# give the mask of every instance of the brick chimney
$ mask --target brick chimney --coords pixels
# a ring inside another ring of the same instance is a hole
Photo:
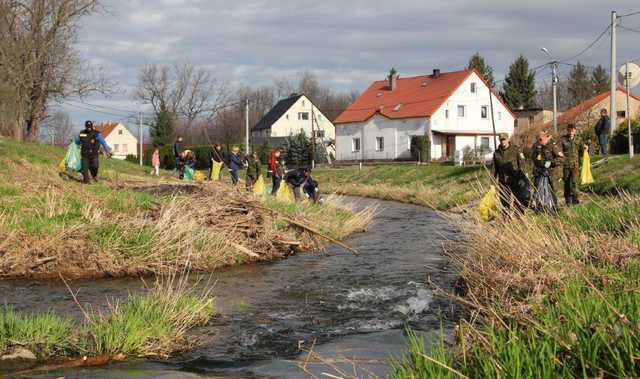
[[[389,87],[391,91],[395,90],[395,89],[397,85],[397,80],[399,77],[399,75],[395,69],[396,68],[392,68],[390,71],[388,78],[389,83]]]
[[[440,69],[433,69],[433,72],[432,77],[435,79],[439,77],[440,75]]]

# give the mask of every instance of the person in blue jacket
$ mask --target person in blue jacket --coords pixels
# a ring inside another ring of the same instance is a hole
[[[243,163],[239,153],[240,149],[238,147],[234,147],[229,157],[229,169],[233,186],[237,185],[239,178],[238,174],[238,170],[242,167]]]
[[[93,122],[91,121],[85,121],[85,129],[81,131],[75,139],[75,144],[80,145],[81,153],[81,170],[84,183],[89,183],[91,178],[96,182],[99,168],[99,155],[100,145],[104,150],[104,152],[110,156],[111,150],[100,132],[94,129]]]

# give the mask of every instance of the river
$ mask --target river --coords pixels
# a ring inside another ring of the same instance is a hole
[[[444,299],[434,296],[426,282],[428,278],[442,288],[450,289],[454,277],[443,254],[443,243],[458,238],[457,229],[439,214],[422,207],[368,199],[348,198],[358,206],[378,204],[379,212],[368,232],[354,236],[346,242],[361,253],[357,256],[337,246],[329,246],[325,251],[302,254],[272,263],[241,266],[214,273],[209,280],[213,283],[219,317],[193,332],[200,346],[194,351],[176,357],[167,362],[139,361],[120,363],[104,367],[49,373],[32,377],[99,378],[185,378],[240,377],[306,378],[310,376],[297,366],[306,358],[305,350],[315,343],[314,351],[337,365],[353,373],[353,366],[343,358],[357,361],[359,375],[366,376],[367,369],[380,377],[388,373],[388,357],[400,355],[405,348],[404,327],[408,326],[423,334],[437,337],[442,327],[450,337],[456,313],[453,305]],[[64,285],[58,282],[13,281],[0,283],[1,302],[21,311],[53,311],[80,319],[81,315]],[[140,278],[71,282],[80,301],[98,307],[109,301],[145,289]],[[306,368],[317,375],[325,372],[337,374],[325,364],[311,362]]]

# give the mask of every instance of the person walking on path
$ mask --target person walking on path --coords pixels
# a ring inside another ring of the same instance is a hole
[[[561,143],[563,158],[563,171],[564,193],[565,201],[568,206],[579,204],[578,193],[578,181],[581,163],[580,162],[585,150],[585,144],[581,137],[577,135],[577,128],[573,123],[567,126],[567,134],[562,138]]]
[[[523,207],[528,205],[529,196],[528,185],[528,181],[523,171],[524,167],[525,156],[519,147],[511,143],[507,133],[499,133],[500,144],[494,153],[494,174],[500,188],[499,195],[502,205],[506,208],[510,208],[513,203],[517,209],[522,210]]]
[[[224,153],[220,144],[215,144],[210,151],[210,157],[209,155],[210,162],[210,166],[208,176],[208,180],[212,180],[212,175],[214,171],[219,171],[216,180],[222,181],[223,175],[223,169],[225,164]]]
[[[269,168],[272,173],[272,188],[271,195],[275,196],[280,186],[282,179],[282,175],[279,171],[279,167],[281,152],[278,148],[272,152],[269,164]]]
[[[95,130],[92,121],[85,121],[85,129],[81,131],[75,139],[76,145],[80,145],[81,151],[81,170],[83,177],[83,183],[88,184],[92,178],[94,182],[97,182],[99,167],[99,153],[101,145],[107,157],[111,155],[111,150],[100,132]]]
[[[532,147],[531,152],[531,156],[533,163],[533,171],[535,187],[535,192],[533,198],[533,207],[540,212],[557,212],[558,209],[557,198],[555,194],[553,169],[562,164],[562,152],[559,151],[555,144],[551,142],[550,137],[546,132],[540,132],[537,142]]]
[[[242,165],[242,161],[239,153],[240,149],[236,146],[237,147],[233,147],[232,151],[229,157],[229,170],[232,181],[233,186],[236,186],[239,180],[238,171]]]
[[[153,151],[151,161],[153,169],[152,174],[156,176],[160,176],[160,155],[159,148],[156,146]]]
[[[182,170],[181,169],[183,152],[183,148],[182,144],[183,140],[182,137],[179,136],[173,146],[173,151],[175,159],[175,165],[176,171],[180,174]]]
[[[254,152],[246,157],[246,164],[247,168],[246,175],[246,187],[247,191],[252,192],[253,186],[256,182],[260,176],[262,170],[261,165],[262,165],[259,159],[257,152]]]
[[[603,108],[600,112],[600,118],[595,126],[595,133],[597,137],[600,148],[600,155],[605,157],[608,153],[608,141],[609,135],[611,131],[611,124],[610,119],[607,113],[607,110]]]

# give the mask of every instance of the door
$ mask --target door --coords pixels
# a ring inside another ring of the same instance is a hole
[[[452,159],[454,155],[455,151],[455,136],[447,135],[446,140],[446,159]]]

